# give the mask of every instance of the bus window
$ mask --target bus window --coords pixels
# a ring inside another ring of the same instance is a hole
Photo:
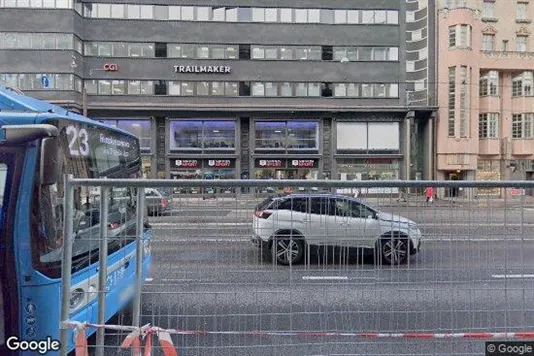
[[[60,152],[59,156],[60,174],[57,184],[50,186],[35,185],[35,195],[40,204],[34,204],[34,231],[36,251],[37,267],[44,274],[52,278],[60,278],[63,238],[63,174],[71,174],[76,178],[139,178],[141,174],[141,159],[138,140],[134,137],[106,128],[85,124],[65,121],[57,124],[60,130]],[[73,273],[97,261],[100,241],[100,189],[92,187],[74,187],[74,214],[73,229],[74,234],[72,262]],[[113,253],[135,239],[136,227],[135,191],[132,189],[114,188],[109,190],[108,241],[108,253]],[[82,137],[78,142],[72,138]]]

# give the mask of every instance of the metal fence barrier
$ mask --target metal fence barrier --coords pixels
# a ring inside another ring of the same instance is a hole
[[[131,326],[150,325],[170,330],[172,341],[179,355],[479,355],[485,354],[484,340],[534,337],[534,195],[534,181],[363,181],[167,180],[73,179],[69,176],[65,184],[65,241],[62,287],[63,296],[70,296],[71,280],[74,272],[72,242],[78,239],[97,239],[99,272],[98,295],[98,324],[104,324],[106,312],[104,293],[120,287],[133,302],[132,313],[121,312],[105,324],[120,326],[112,330],[99,329],[90,346],[99,355],[116,355]],[[108,276],[108,259],[129,241],[137,245],[133,285],[119,287],[121,275]],[[152,232],[150,254],[152,259],[150,277],[143,278],[142,262],[147,249],[142,239],[148,220]],[[69,320],[69,298],[62,297],[62,321]],[[98,196],[91,195],[89,206],[84,191],[92,192],[91,187],[100,187]],[[87,221],[99,227],[93,235],[87,235]],[[62,329],[62,342],[68,342],[68,329]],[[162,349],[154,345],[154,355]],[[97,224],[92,216],[98,213]]]

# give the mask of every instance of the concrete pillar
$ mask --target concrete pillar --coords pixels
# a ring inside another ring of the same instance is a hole
[[[409,180],[411,175],[411,128],[415,115],[414,111],[407,112],[407,114],[403,123],[403,153],[402,151],[403,157],[403,166],[401,172],[401,180]]]
[[[430,180],[434,178],[433,176],[434,158],[435,154],[434,147],[434,133],[433,135],[434,127],[434,115],[428,120],[428,121],[425,127],[424,132],[425,151],[424,164],[424,168],[423,179]]]

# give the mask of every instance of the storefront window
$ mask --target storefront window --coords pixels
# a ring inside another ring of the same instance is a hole
[[[295,188],[285,187],[276,182],[276,180],[296,179],[309,180],[319,180],[319,160],[315,159],[256,159],[255,162],[254,179],[260,179],[273,180],[272,186],[259,189],[259,193],[278,193],[295,191],[295,189],[300,192],[311,191],[317,191],[319,188]]]
[[[170,174],[171,179],[204,179],[208,180],[229,179],[236,179],[235,163],[236,165],[235,159],[171,159],[170,165],[171,169]],[[233,193],[235,190],[231,188],[213,188],[207,187],[203,189],[199,187],[190,187],[186,188],[179,188],[175,189],[175,193],[188,194],[197,194],[201,193],[206,194],[218,194]]]
[[[301,149],[316,150],[318,147],[318,123],[314,121],[259,121],[255,122],[255,134],[256,148],[263,149],[281,149],[296,150]]]
[[[108,118],[95,118],[98,120],[102,121],[107,124],[117,127],[131,133],[137,137],[140,141],[140,146],[141,150],[146,151],[151,151],[151,143],[152,139],[151,134],[152,133],[151,126],[151,120],[147,118],[148,119],[137,119],[133,120],[123,119],[114,119],[112,120]]]
[[[196,121],[190,120],[181,121],[177,120],[170,123],[170,133],[171,131],[170,146],[171,149],[205,149],[210,150],[219,149],[234,150],[236,137],[236,122],[231,120]]]

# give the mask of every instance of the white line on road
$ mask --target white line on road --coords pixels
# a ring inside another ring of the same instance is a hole
[[[501,279],[511,279],[530,278],[534,278],[534,274],[507,274],[503,275],[492,275],[492,278]]]
[[[350,279],[346,276],[302,276],[302,279],[305,280],[347,280]]]

